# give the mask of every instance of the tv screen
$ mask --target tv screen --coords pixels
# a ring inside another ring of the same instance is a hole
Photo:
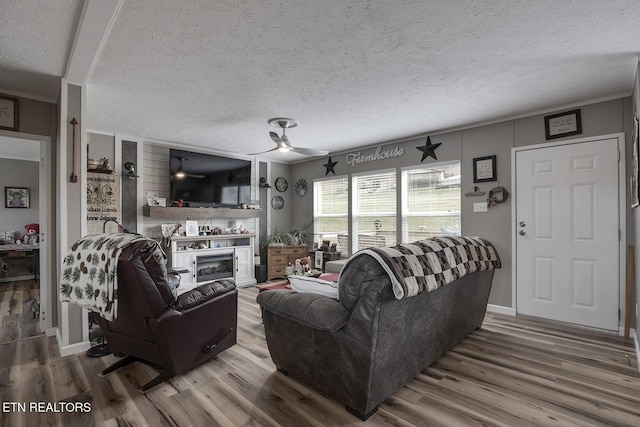
[[[175,201],[182,199],[187,207],[211,207],[215,206],[236,207],[242,203],[250,204],[251,194],[251,161],[193,152],[170,149],[170,166],[171,200]],[[185,173],[183,177],[179,176],[178,171]]]

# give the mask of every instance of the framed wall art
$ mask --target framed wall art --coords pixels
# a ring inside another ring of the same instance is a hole
[[[571,111],[550,115],[544,117],[545,127],[545,132],[546,140],[548,140],[581,134],[582,133],[581,114],[581,109],[577,109]]]
[[[16,98],[0,94],[0,129],[8,130],[13,131],[18,131],[18,99]]]
[[[496,154],[491,156],[481,157],[473,159],[473,173],[474,183],[482,182],[497,181],[496,164]]]
[[[29,208],[29,188],[13,187],[5,187],[5,208]]]

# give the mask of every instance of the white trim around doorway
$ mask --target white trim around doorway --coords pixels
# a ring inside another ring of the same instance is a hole
[[[512,306],[517,315],[517,289],[516,285],[517,271],[516,221],[517,197],[515,190],[517,172],[516,169],[516,153],[522,151],[545,148],[596,141],[606,139],[617,139],[619,160],[618,175],[619,203],[618,211],[619,217],[619,252],[618,256],[619,262],[618,278],[619,298],[619,310],[620,314],[619,327],[624,315],[622,312],[624,305],[624,288],[626,269],[625,263],[626,257],[626,216],[627,212],[626,183],[626,169],[625,134],[623,132],[611,134],[603,135],[567,140],[557,142],[537,144],[512,148],[511,153],[511,185],[513,189],[513,203],[511,204],[512,230]]]

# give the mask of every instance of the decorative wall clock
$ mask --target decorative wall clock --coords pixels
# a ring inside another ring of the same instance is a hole
[[[274,209],[278,210],[283,208],[284,204],[284,199],[280,196],[274,196],[271,201],[271,204]]]
[[[295,184],[295,191],[297,195],[301,197],[305,195],[308,190],[308,185],[306,181],[307,180],[300,178],[302,179],[297,180]]]
[[[284,192],[286,191],[288,187],[288,183],[286,179],[284,177],[280,177],[276,179],[275,184],[275,188],[280,192]]]

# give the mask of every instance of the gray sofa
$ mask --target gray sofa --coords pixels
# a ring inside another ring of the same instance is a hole
[[[373,257],[364,255],[350,262],[342,272],[339,287],[339,301],[318,295],[277,290],[261,292],[256,301],[262,306],[266,339],[272,359],[278,370],[285,374],[289,374],[344,403],[348,411],[365,420],[375,413],[379,405],[471,332],[480,327],[484,318],[493,276],[493,269],[472,273],[430,292],[399,300],[395,298],[389,276]]]

